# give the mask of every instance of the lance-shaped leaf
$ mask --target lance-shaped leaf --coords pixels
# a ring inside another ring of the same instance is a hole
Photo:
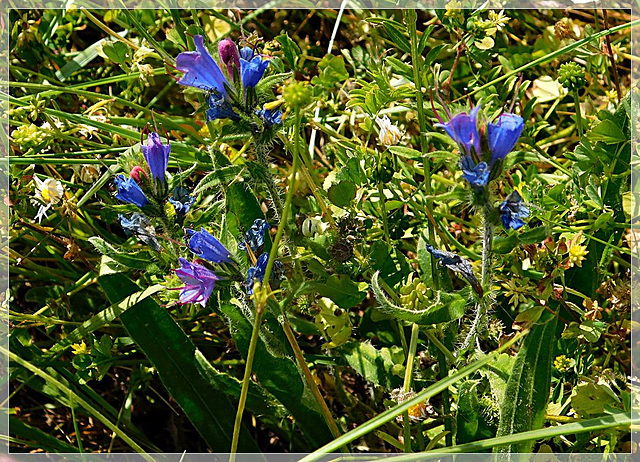
[[[539,324],[533,326],[530,332],[524,340],[516,358],[505,392],[497,435],[502,436],[539,429],[542,425],[550,391],[550,384],[556,334],[557,317],[543,315]],[[496,448],[494,452],[503,453],[508,458],[507,454],[519,452],[531,452],[533,445],[533,440]]]

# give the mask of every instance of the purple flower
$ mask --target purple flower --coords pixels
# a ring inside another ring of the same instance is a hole
[[[498,118],[497,123],[489,123],[487,132],[489,145],[492,155],[491,163],[504,159],[509,152],[513,149],[519,138],[524,128],[524,122],[521,116],[510,113],[503,113]]]
[[[197,232],[187,228],[187,232],[190,237],[188,244],[189,249],[195,254],[200,257],[215,263],[228,262],[230,259],[230,253],[222,244],[222,243],[203,228]]]
[[[242,58],[240,59],[241,65],[241,70],[243,87],[246,88],[255,87],[262,78],[270,62],[259,55],[253,55],[249,60]]]
[[[142,144],[141,148],[154,180],[165,183],[165,175],[168,164],[169,156],[171,148],[170,144],[164,145],[158,133],[152,132],[148,136],[146,145]]]
[[[208,96],[207,100],[210,108],[206,111],[207,117],[207,122],[218,119],[230,118],[235,120],[239,120],[239,116],[237,114],[233,109],[230,103],[223,98],[225,97],[213,93]]]
[[[480,137],[477,126],[477,116],[480,106],[478,105],[470,111],[470,114],[462,113],[456,115],[448,123],[436,123],[435,126],[443,128],[447,133],[460,147],[468,155],[472,155],[472,147],[478,157],[481,151],[480,142]]]
[[[136,212],[129,219],[125,216],[121,214],[119,216],[119,220],[122,227],[127,235],[134,235],[141,241],[147,245],[151,246],[155,251],[160,251],[161,247],[157,239],[155,230],[146,216]]]
[[[255,112],[260,117],[267,127],[271,127],[282,122],[282,115],[283,115],[282,111],[278,109],[274,110],[261,109]]]
[[[218,49],[220,60],[227,68],[227,75],[232,79],[234,74],[233,69],[234,63],[236,68],[240,73],[240,56],[236,44],[229,38],[223,40],[218,43]]]
[[[511,229],[516,230],[525,225],[524,219],[529,217],[530,212],[524,203],[518,191],[514,190],[499,206],[500,216],[502,223],[506,230]]]
[[[219,279],[214,273],[203,266],[196,263],[192,263],[183,258],[178,258],[182,268],[175,270],[176,274],[185,285],[181,290],[179,297],[182,304],[191,303],[200,303],[204,308],[215,286],[216,281]]]
[[[114,178],[114,182],[118,190],[115,197],[123,201],[136,205],[141,208],[148,204],[148,200],[139,185],[131,178],[126,179],[124,175],[119,175]]]
[[[264,243],[265,233],[270,227],[269,223],[262,219],[257,218],[254,222],[250,229],[246,231],[244,236],[238,244],[238,248],[241,250],[246,251],[248,244],[255,253]]]
[[[193,39],[196,49],[194,52],[183,52],[178,55],[176,59],[176,68],[184,74],[178,83],[182,85],[195,87],[205,90],[219,93],[221,95],[225,96],[227,92],[225,87],[228,83],[224,75],[215,61],[204,45],[202,35],[195,35]]]
[[[460,165],[463,173],[463,177],[467,180],[472,187],[479,188],[487,185],[491,171],[485,162],[480,162],[476,165],[470,155],[466,155],[461,158]]]

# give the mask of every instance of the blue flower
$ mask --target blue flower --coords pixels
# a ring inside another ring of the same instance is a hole
[[[204,45],[202,35],[194,35],[193,40],[197,51],[189,52],[183,52],[179,54],[176,59],[176,68],[184,74],[178,83],[182,85],[195,87],[201,89],[217,93],[223,96],[227,94],[226,87],[228,83],[224,75],[215,61]]]
[[[151,246],[155,251],[160,251],[161,247],[156,237],[156,233],[154,228],[147,217],[137,212],[132,215],[130,219],[119,213],[119,220],[122,227],[127,235],[134,235],[141,241],[147,245]]]
[[[147,145],[142,144],[141,148],[150,170],[153,177],[156,181],[165,182],[165,175],[168,164],[169,156],[171,148],[170,144],[164,145],[158,133],[150,132],[147,138]]]
[[[248,60],[241,57],[240,61],[241,63],[241,70],[243,87],[246,88],[255,87],[262,78],[269,64],[269,61],[264,59],[261,55],[252,55],[252,57]],[[240,53],[245,55],[249,53]],[[244,51],[247,47],[243,48]]]
[[[480,162],[476,165],[470,155],[466,155],[461,158],[460,165],[463,173],[463,177],[467,180],[472,187],[479,188],[487,185],[490,174],[490,170],[486,163],[487,162]]]
[[[487,132],[489,147],[492,153],[492,164],[498,160],[504,159],[509,152],[513,149],[519,138],[524,128],[524,122],[521,116],[510,113],[503,113],[498,118],[497,123],[489,123]]]
[[[263,253],[257,260],[255,266],[250,268],[247,273],[246,290],[249,295],[253,295],[253,288],[256,280],[262,283],[264,279],[269,258],[268,253]],[[270,278],[272,280],[280,277],[284,270],[284,267],[280,261],[275,261],[272,270]]]
[[[207,122],[218,119],[230,118],[235,120],[239,120],[239,116],[233,109],[230,103],[222,96],[218,94],[213,93],[208,95],[207,100],[210,108],[206,112],[207,118]]]
[[[230,259],[230,253],[222,244],[222,243],[203,228],[197,232],[187,228],[187,232],[190,237],[188,244],[189,249],[195,254],[200,257],[215,263],[228,262]]]
[[[243,47],[240,51],[240,58],[244,59],[246,61],[251,61],[255,54],[253,49],[249,47]]]
[[[516,230],[525,225],[524,219],[529,217],[530,212],[524,203],[518,191],[514,190],[499,206],[500,216],[502,223],[506,230],[511,229]]]
[[[481,148],[480,143],[480,137],[477,126],[477,116],[480,106],[478,105],[470,111],[470,114],[462,113],[456,115],[448,123],[436,123],[435,126],[443,128],[447,133],[460,147],[467,155],[471,155],[473,149],[476,155],[480,155]]]
[[[148,200],[139,185],[131,178],[126,179],[124,175],[119,175],[113,178],[118,190],[115,197],[123,201],[136,205],[141,208],[148,204]]]
[[[267,127],[271,127],[282,122],[282,111],[278,109],[274,110],[261,109],[255,112],[263,121]]]
[[[245,251],[247,250],[247,243],[251,248],[255,252],[264,244],[265,232],[270,229],[270,225],[265,220],[257,218],[254,222],[250,229],[246,231],[244,236],[238,244],[238,249]]]
[[[461,275],[465,278],[474,289],[478,293],[482,296],[483,292],[482,288],[474,273],[470,262],[456,254],[446,251],[436,249],[430,245],[426,245],[426,249],[432,254],[432,256],[438,260],[440,264]]]
[[[182,304],[191,303],[200,303],[204,308],[215,286],[216,281],[219,279],[214,273],[203,266],[196,263],[192,263],[183,258],[179,258],[181,267],[175,271],[176,274],[185,285],[181,290],[179,299]]]
[[[190,195],[188,190],[182,187],[178,187],[173,191],[172,196],[168,201],[173,205],[177,215],[183,218],[187,214],[191,207],[195,202],[196,198]]]

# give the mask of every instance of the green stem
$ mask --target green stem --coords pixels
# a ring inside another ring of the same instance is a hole
[[[416,354],[418,337],[419,337],[419,325],[415,322],[412,326],[410,342],[405,371],[403,387],[403,391],[405,395],[411,390],[411,385],[413,374],[413,367]],[[404,452],[408,453],[412,452],[411,445],[411,423],[409,418],[408,411],[406,411],[403,416],[404,440]]]
[[[415,10],[408,10],[406,14],[406,21],[411,43],[411,56],[413,67],[414,84],[416,89],[416,97],[418,118],[420,130],[420,147],[423,158],[423,169],[426,195],[431,197],[431,161],[428,156],[427,145],[427,131],[423,97],[422,93],[421,68],[422,59],[418,50],[418,40],[416,27],[417,23],[417,14]],[[431,258],[431,271],[435,290],[439,289],[439,282],[435,259]],[[435,245],[435,229],[431,223],[428,228],[429,239],[431,244]],[[427,199],[426,204],[426,208],[429,215],[433,217],[433,199]]]
[[[579,136],[582,136],[583,132],[582,124],[582,120],[578,90],[577,89],[573,91],[573,93],[575,108],[576,120],[576,124]]]
[[[387,214],[385,203],[384,188],[382,182],[378,182],[378,192],[382,218],[385,238],[386,243],[391,246]]]
[[[246,404],[248,393],[249,384],[251,380],[252,366],[259,336],[259,332],[264,311],[264,306],[261,308],[257,307],[253,328],[246,360],[245,369],[240,397],[234,425],[232,444],[230,452],[230,462],[234,462],[238,444],[244,408]]]

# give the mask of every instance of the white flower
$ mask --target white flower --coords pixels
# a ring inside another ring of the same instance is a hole
[[[36,176],[35,177],[36,186],[35,197],[36,201],[41,205],[36,215],[35,219],[40,223],[42,219],[47,217],[46,213],[50,207],[58,203],[63,197],[64,193],[64,189],[60,181],[48,178],[43,181]]]
[[[85,164],[81,166],[77,165],[73,167],[76,173],[79,177],[84,183],[92,183],[100,177],[100,167],[95,165],[89,164]]]
[[[382,118],[378,117],[375,120],[378,125],[380,129],[379,134],[379,139],[381,143],[385,146],[391,146],[396,144],[401,140],[402,135],[398,127],[394,124],[392,124],[388,116],[384,115]]]

